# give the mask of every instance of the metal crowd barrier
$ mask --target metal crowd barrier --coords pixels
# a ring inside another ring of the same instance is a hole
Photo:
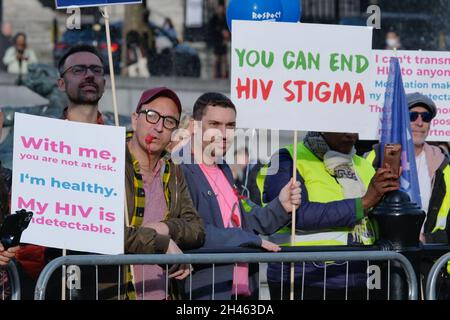
[[[16,265],[12,259],[6,268],[0,268],[0,300],[21,300],[21,291],[19,274]]]
[[[433,265],[429,273],[427,278],[426,289],[426,299],[429,300],[437,300],[437,292],[436,287],[438,279],[443,268],[447,266],[448,261],[450,261],[450,252],[449,252],[440,257]]]
[[[354,251],[345,251],[341,247],[341,251],[318,252],[311,248],[305,252],[293,252],[265,253],[258,252],[246,253],[188,253],[176,255],[162,254],[154,254],[144,255],[140,254],[124,255],[96,255],[64,256],[53,260],[44,268],[39,277],[36,286],[34,296],[36,300],[44,300],[46,296],[46,291],[50,278],[54,271],[62,267],[63,265],[68,266],[72,265],[81,266],[96,266],[97,296],[98,300],[98,266],[148,265],[166,265],[167,272],[167,265],[180,264],[211,264],[214,270],[214,266],[224,264],[251,263],[268,263],[272,262],[281,263],[289,262],[290,263],[328,261],[373,261],[388,261],[388,265],[392,260],[403,269],[405,273],[408,286],[408,299],[413,300],[417,300],[418,296],[418,288],[417,279],[413,268],[410,262],[403,255],[393,251],[378,251],[367,249],[361,249]],[[120,268],[119,266],[118,282],[119,286],[118,295],[120,298]],[[213,299],[214,297],[214,272],[213,273]],[[190,275],[185,281],[192,281]],[[326,267],[325,269],[325,281],[326,279]],[[388,293],[389,291],[389,279],[388,281]]]

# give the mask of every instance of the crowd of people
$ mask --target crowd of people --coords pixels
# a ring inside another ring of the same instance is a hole
[[[233,222],[236,216],[240,223],[229,230],[229,223],[216,226],[210,225],[215,230],[206,232],[210,226],[203,221],[211,214],[206,208],[207,203],[193,201],[192,196],[193,192],[184,173],[185,169],[173,163],[165,151],[171,140],[172,133],[178,128],[182,110],[181,102],[174,91],[165,87],[158,87],[143,92],[135,112],[131,115],[133,131],[127,135],[125,179],[127,212],[124,244],[126,253],[159,253],[176,254],[188,249],[199,248],[213,240],[212,233],[223,230],[238,233],[242,230],[240,206],[234,211]],[[105,81],[102,57],[94,47],[83,45],[72,47],[63,57],[58,64],[59,73],[58,86],[68,97],[68,104],[60,118],[66,120],[103,125],[102,113],[98,109],[98,102],[104,93]],[[181,280],[192,272],[188,265],[172,266],[167,275],[164,269],[158,266],[145,266],[145,272],[124,270],[122,290],[120,294],[124,298],[167,299],[165,287],[165,277]],[[0,248],[1,265],[6,265],[12,257],[16,257],[22,276],[23,298],[32,298],[32,292],[37,276],[44,265],[61,254],[61,250],[33,245],[25,245],[7,249]],[[280,196],[280,200],[274,203],[274,208],[259,209],[274,218],[278,227],[287,222],[288,214],[291,205],[298,205],[300,200],[300,188],[289,186]],[[111,290],[112,286],[118,287],[110,281],[111,268],[102,268],[99,295],[104,298],[117,298],[117,290]],[[83,268],[82,290],[75,295],[81,299],[92,299],[94,285],[90,268]],[[233,192],[231,174],[227,166],[228,181],[224,173],[220,172],[222,176],[221,184],[228,187],[226,198],[220,198],[222,204],[238,205],[238,194]],[[48,288],[48,297],[57,298],[62,292],[57,280],[61,275],[56,272]],[[271,245],[253,235],[255,245],[272,250],[280,250],[275,246]],[[210,106],[204,104],[199,116]],[[232,107],[231,112],[235,117],[235,109],[231,102],[227,99]],[[231,297],[231,282],[226,293]],[[272,226],[267,232],[276,231],[276,226]],[[252,232],[244,232],[248,238],[252,237]],[[214,163],[209,163],[210,168],[218,168]],[[67,254],[84,254],[72,251]],[[5,209],[2,214],[3,217],[9,211]],[[258,225],[258,219],[254,220],[253,225]],[[231,280],[233,275],[225,275]],[[251,224],[248,230],[253,231]],[[269,228],[263,225],[260,229]],[[141,283],[148,283],[147,287]],[[143,292],[143,287],[148,289]]]
[[[196,100],[191,117],[184,125],[192,135],[188,143],[173,145],[171,139],[180,124],[183,107],[177,93],[166,86],[145,90],[131,116],[132,128],[125,141],[126,148],[125,181],[127,215],[125,229],[124,249],[127,254],[150,254],[155,253],[178,254],[194,248],[212,249],[250,247],[276,253],[290,244],[291,213],[296,212],[295,245],[371,245],[377,240],[367,212],[380,202],[386,193],[399,189],[399,173],[388,167],[380,167],[378,147],[365,158],[356,155],[354,147],[358,137],[353,133],[308,132],[294,154],[294,145],[285,146],[272,156],[271,163],[276,163],[278,168],[255,184],[257,191],[249,197],[243,196],[242,173],[248,170],[248,151],[241,154],[243,166],[230,166],[223,160],[233,141],[238,113],[233,102],[221,93],[212,92],[204,93]],[[208,266],[173,265],[168,271],[156,265],[122,269],[120,291],[117,290],[117,267],[99,267],[99,298],[147,299],[162,300],[175,298],[214,299],[258,299],[258,266],[243,263]],[[450,206],[450,171],[447,158],[440,149],[425,143],[431,121],[436,115],[436,104],[421,93],[411,93],[407,95],[423,208],[428,213],[420,235],[421,243],[449,243],[448,223]],[[103,119],[98,104],[105,90],[105,72],[101,55],[91,46],[79,45],[72,48],[60,59],[58,87],[68,97],[68,104],[60,119],[103,125]],[[366,289],[366,264],[356,262],[346,266],[336,261],[295,265],[295,296],[299,298],[303,279],[305,299],[321,299],[323,292],[323,267],[327,267],[327,298],[344,299],[346,286],[350,299],[364,299]],[[61,250],[33,245],[18,246],[5,250],[0,244],[0,265],[4,266],[15,257],[20,269],[24,298],[32,298],[36,279],[45,264],[61,254]],[[286,299],[288,290],[280,291],[280,286],[289,287],[288,267],[282,272],[280,264],[271,263],[267,272],[271,299]],[[82,288],[75,296],[81,299],[95,299],[95,271],[88,267],[83,270]],[[12,172],[2,168],[0,176],[1,205],[9,203]],[[57,298],[61,295],[60,274],[56,273],[47,290],[48,297]],[[12,49],[22,48],[27,56],[24,36]],[[194,132],[200,132],[203,138],[200,142],[194,139]],[[10,210],[2,206],[1,222]],[[166,290],[166,277],[171,279],[170,290]],[[295,165],[297,174],[296,181],[291,177]],[[190,286],[183,280],[190,275],[192,279]],[[259,178],[246,172],[247,177]],[[77,251],[67,254],[85,254]],[[349,268],[347,280],[345,268]]]
[[[124,76],[146,78],[153,76],[171,75],[176,64],[180,69],[187,59],[200,59],[196,50],[186,45],[176,49],[181,39],[170,17],[165,17],[160,27],[152,21],[150,9],[143,9],[140,19],[139,28],[127,29],[121,42],[125,47],[125,53],[120,64],[120,74]],[[4,21],[0,35],[0,71],[21,76],[27,74],[29,66],[40,62],[37,55],[27,42],[27,35],[23,32],[13,33],[12,23]],[[231,36],[227,26],[225,6],[221,3],[207,22],[207,30],[205,38],[207,47],[212,51],[207,53],[214,56],[213,73],[207,76],[225,79],[229,77],[229,47]],[[199,66],[185,66],[185,68],[198,68],[194,71],[177,71],[176,75],[198,77],[201,73],[201,61],[198,60]],[[81,37],[78,41],[87,44],[91,42],[97,42],[97,40]],[[193,62],[188,60],[188,64]],[[66,44],[57,44],[63,46]]]

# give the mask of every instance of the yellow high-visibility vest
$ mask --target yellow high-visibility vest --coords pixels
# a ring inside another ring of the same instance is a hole
[[[305,186],[308,192],[308,197],[310,202],[326,203],[345,199],[342,187],[335,178],[328,173],[323,162],[314,155],[303,143],[298,143],[297,159],[296,166],[297,170],[303,178]],[[340,228],[335,228],[310,231],[296,230],[295,246],[332,245],[348,245],[348,235],[352,233],[354,241],[369,245],[374,243],[375,238],[371,224],[368,218],[363,218],[354,227]],[[370,163],[364,159],[355,155],[353,158],[353,162],[356,173],[367,189],[371,179],[376,172]],[[270,240],[280,245],[287,246],[291,246],[290,237],[290,227],[284,227],[276,233],[270,236]],[[293,159],[293,144],[286,147]]]

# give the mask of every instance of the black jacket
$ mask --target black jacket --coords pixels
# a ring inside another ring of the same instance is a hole
[[[9,169],[2,166],[1,161],[0,163],[0,225],[3,223],[5,216],[9,214],[9,199],[11,191],[12,181],[12,171]]]
[[[450,213],[447,217],[446,230],[439,230],[433,233],[432,231],[436,224],[437,217],[442,203],[447,192],[450,192],[450,186],[445,185],[444,174],[444,170],[449,165],[449,161],[446,156],[439,167],[435,172],[435,174],[432,180],[432,190],[425,222],[424,227],[424,232],[426,243],[449,243],[450,236],[450,232],[449,228],[450,224]],[[379,145],[378,143],[374,148],[376,156],[372,164],[377,168],[380,166]]]

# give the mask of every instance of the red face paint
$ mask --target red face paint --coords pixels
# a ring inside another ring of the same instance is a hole
[[[145,143],[147,144],[151,144],[154,138],[154,137],[149,134],[145,137]]]

